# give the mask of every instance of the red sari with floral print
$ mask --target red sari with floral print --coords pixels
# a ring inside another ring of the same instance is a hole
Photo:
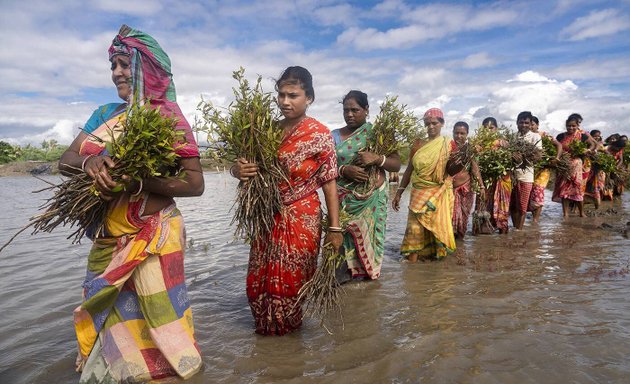
[[[247,295],[256,324],[256,333],[268,335],[283,335],[300,327],[302,319],[301,306],[297,299],[299,290],[312,276],[316,268],[320,245],[321,231],[321,206],[317,191],[324,183],[337,178],[337,163],[334,143],[329,130],[322,124],[313,118],[307,117],[295,126],[283,141],[279,150],[279,159],[288,171],[288,182],[284,181],[279,185],[284,204],[282,211],[276,214],[274,227],[270,236],[253,242],[250,253],[247,281]]]

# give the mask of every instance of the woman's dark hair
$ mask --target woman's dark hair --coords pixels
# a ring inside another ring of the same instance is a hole
[[[459,121],[455,123],[453,127],[453,132],[456,128],[460,127],[464,127],[465,128],[467,133],[469,133],[469,126],[466,122],[460,121]]]
[[[498,126],[497,120],[493,117],[487,117],[482,121],[482,125],[487,127],[490,124],[488,123],[492,123],[495,127],[499,127]]]
[[[604,142],[608,145],[619,140],[621,136],[617,133],[616,133],[607,137]]]
[[[533,114],[529,111],[523,111],[519,113],[517,117],[517,122],[523,120],[529,119],[531,122]]]
[[[351,90],[344,96],[342,100],[342,104],[346,102],[346,101],[350,99],[354,99],[361,108],[366,109],[369,107],[368,99],[368,95],[365,93],[361,91],[357,90]]]
[[[569,122],[574,121],[579,125],[582,121],[582,116],[576,113],[570,114],[565,123],[565,125],[567,125],[569,124]]]
[[[531,117],[531,121],[535,123],[537,125],[539,125],[539,121],[538,117],[532,115]]]
[[[577,113],[574,113],[568,116],[566,123],[568,123],[571,121],[576,121],[580,125],[583,120],[583,119],[581,115]]]
[[[596,129],[590,131],[590,135],[592,136],[596,134],[600,134],[601,136],[601,131]]]
[[[626,135],[623,135],[619,136],[618,134],[614,134],[618,136],[618,138],[610,143],[610,147],[617,149],[624,149],[627,145],[627,143],[628,139]]]
[[[276,82],[275,87],[276,91],[279,91],[279,89],[282,84],[299,84],[304,91],[305,91],[306,97],[311,99],[312,103],[315,99],[315,95],[312,80],[312,76],[308,70],[300,66],[292,66],[287,68],[286,68],[280,77]]]

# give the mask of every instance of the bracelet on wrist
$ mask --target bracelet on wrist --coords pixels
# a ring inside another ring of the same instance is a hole
[[[384,155],[383,154],[383,159],[379,166],[379,167],[383,167],[387,159],[388,158]]]
[[[83,160],[81,165],[81,169],[84,173],[85,171],[85,166],[87,162],[88,159],[95,156],[94,154],[89,154],[91,155],[87,155]]]
[[[138,196],[142,193],[143,187],[143,179],[139,180],[139,186],[136,192],[134,192],[131,196],[135,197]]]
[[[344,172],[346,165],[341,165],[339,168],[339,172],[338,172],[340,176],[344,176]]]
[[[330,232],[339,232],[339,233],[343,232],[343,229],[341,227],[329,226],[327,231]]]
[[[237,178],[239,178],[234,174],[234,170],[236,166],[236,164],[234,164],[229,168],[229,172],[232,177]]]

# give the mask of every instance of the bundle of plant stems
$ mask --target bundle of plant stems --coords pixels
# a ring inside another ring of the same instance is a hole
[[[398,96],[387,96],[381,105],[379,113],[376,117],[370,134],[367,140],[366,151],[387,157],[394,153],[398,153],[402,148],[417,139],[426,136],[426,132],[421,129],[420,120],[414,115],[412,111],[408,110],[406,105],[398,103]],[[368,166],[366,170],[369,175],[369,179],[362,188],[358,188],[358,193],[368,193],[373,190],[377,181],[378,173],[378,166]]]
[[[341,308],[342,296],[344,292],[342,287],[337,280],[335,273],[345,259],[345,255],[341,254],[338,249],[334,249],[330,244],[324,244],[322,248],[321,259],[315,272],[312,278],[302,286],[299,292],[299,296],[298,303],[304,303],[304,315],[309,315],[320,320],[320,325],[324,325],[324,320],[328,313],[332,312],[336,312],[341,316]],[[339,213],[339,217],[340,225],[344,232],[351,219],[350,215],[342,208]],[[328,232],[328,220],[326,215],[322,221],[322,228],[324,237]]]
[[[571,157],[567,152],[563,152],[558,160],[555,164],[553,168],[555,169],[556,177],[566,179],[570,178],[573,172],[573,167]]]
[[[279,114],[273,94],[264,92],[261,83],[263,79],[259,76],[252,87],[244,75],[245,69],[241,68],[233,73],[233,77],[238,83],[238,87],[233,88],[235,99],[227,108],[216,107],[210,102],[200,101],[198,108],[202,114],[202,122],[196,123],[196,129],[207,133],[211,147],[210,152],[216,157],[225,161],[234,162],[240,157],[258,165],[258,175],[245,182],[239,183],[232,224],[236,223],[235,234],[248,240],[258,239],[270,233],[273,227],[275,213],[280,211],[282,203],[279,187],[280,182],[286,179],[286,172],[280,165],[277,154],[282,140],[282,131],[279,127]]]
[[[475,156],[476,154],[473,147],[467,142],[462,145],[458,146],[457,150],[451,153],[449,160],[455,162],[453,163],[462,165],[464,169],[467,169],[469,165]]]
[[[541,159],[536,164],[536,169],[540,169],[551,168],[554,159],[556,159],[558,150],[551,137],[544,135],[542,138],[542,145],[543,149]]]
[[[110,177],[122,185],[113,192],[119,192],[125,188],[123,184],[134,180],[139,181],[150,177],[161,176],[168,177],[176,172],[178,156],[174,151],[178,142],[182,142],[183,132],[175,129],[177,122],[175,118],[161,116],[159,108],[153,110],[149,99],[143,106],[137,103],[128,107],[126,119],[109,129],[110,140],[105,140],[107,152],[116,165],[109,170]],[[74,237],[73,243],[78,243],[88,230],[95,235],[102,234],[108,203],[100,198],[93,179],[80,169],[75,169],[78,173],[58,185],[54,184],[37,192],[51,190],[54,194],[40,207],[44,212],[30,218],[30,223],[19,232],[33,226],[33,234],[40,232],[50,232],[57,227],[69,225],[78,227],[68,238]],[[129,177],[124,181],[123,176]]]
[[[542,154],[535,144],[525,140],[524,137],[517,132],[508,132],[506,137],[508,148],[512,155],[514,169],[523,169],[534,166],[540,159]]]
[[[583,156],[588,148],[588,144],[587,143],[580,140],[573,140],[568,146],[571,157],[579,157]]]
[[[617,161],[614,156],[606,152],[599,151],[593,156],[592,163],[597,169],[602,171],[609,175],[617,171]]]
[[[512,154],[508,146],[507,135],[507,129],[503,127],[493,130],[483,126],[479,126],[475,134],[469,141],[469,146],[476,154],[476,158],[482,178],[484,181],[485,187],[489,189],[494,182],[512,170],[513,166]]]

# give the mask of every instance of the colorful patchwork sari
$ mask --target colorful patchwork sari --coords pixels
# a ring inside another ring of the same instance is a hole
[[[138,196],[123,194],[109,205],[103,233],[89,233],[95,242],[88,257],[87,277],[83,285],[84,302],[74,311],[74,321],[79,349],[76,368],[82,371],[81,382],[140,382],[172,376],[188,378],[201,368],[202,361],[194,335],[192,315],[186,288],[183,263],[185,240],[183,219],[174,204],[148,216],[143,215],[145,205],[150,195],[146,192]],[[184,131],[185,143],[178,144],[174,151],[181,157],[194,157],[199,155],[190,127],[176,104],[168,57],[151,37],[141,32],[124,26],[114,40],[110,53],[116,47],[116,54],[128,54],[131,58],[133,83],[141,97],[151,98],[152,107],[159,107],[162,114],[180,117],[177,128]],[[89,134],[80,147],[80,156],[107,154],[106,143],[123,132],[122,123],[126,117],[126,104],[112,103],[98,108],[85,125],[84,131]]]
[[[368,277],[376,280],[379,276],[383,259],[389,185],[386,180],[380,187],[365,194],[360,191],[362,184],[340,176],[337,181],[339,195],[341,206],[352,218],[344,235],[344,246],[347,263],[353,277]],[[367,139],[372,128],[372,123],[365,123],[342,142],[337,143],[336,148],[338,165],[351,165],[358,152],[365,149]]]
[[[142,381],[177,375],[187,379],[199,370],[202,362],[194,334],[193,320],[184,277],[183,253],[185,242],[183,219],[174,205],[147,217],[141,217],[145,196],[130,197],[126,193],[110,209],[106,222],[106,228],[111,237],[96,239],[88,258],[87,276],[84,285],[84,302],[74,312],[74,320],[80,353],[79,363],[83,371],[81,381]]]
[[[401,247],[401,253],[405,256],[415,252],[420,257],[442,258],[456,249],[452,223],[453,201],[452,179],[446,173],[446,166],[450,151],[450,140],[441,135],[421,146],[414,155],[412,162],[414,168],[411,178],[411,192],[406,230]]]
[[[577,157],[571,157],[571,171],[569,176],[564,178],[560,177],[556,177],[552,199],[555,202],[560,202],[564,199],[575,201],[583,201],[584,196],[585,184],[583,170],[583,162],[581,158]],[[565,133],[557,135],[557,140],[561,143],[563,150],[569,153],[569,144],[573,141],[577,140],[586,141],[588,137],[579,131],[577,131],[572,135],[568,135]]]
[[[282,182],[280,188],[284,205],[282,211],[276,214],[274,226],[269,238],[254,240],[251,247],[247,277],[247,295],[256,326],[256,332],[265,335],[283,335],[300,327],[302,319],[301,306],[297,299],[300,288],[311,279],[316,267],[320,247],[321,231],[321,205],[317,191],[324,183],[337,178],[337,166],[333,140],[328,129],[313,118],[307,117],[295,127],[282,143],[278,154],[280,161],[287,169],[289,182]]]

